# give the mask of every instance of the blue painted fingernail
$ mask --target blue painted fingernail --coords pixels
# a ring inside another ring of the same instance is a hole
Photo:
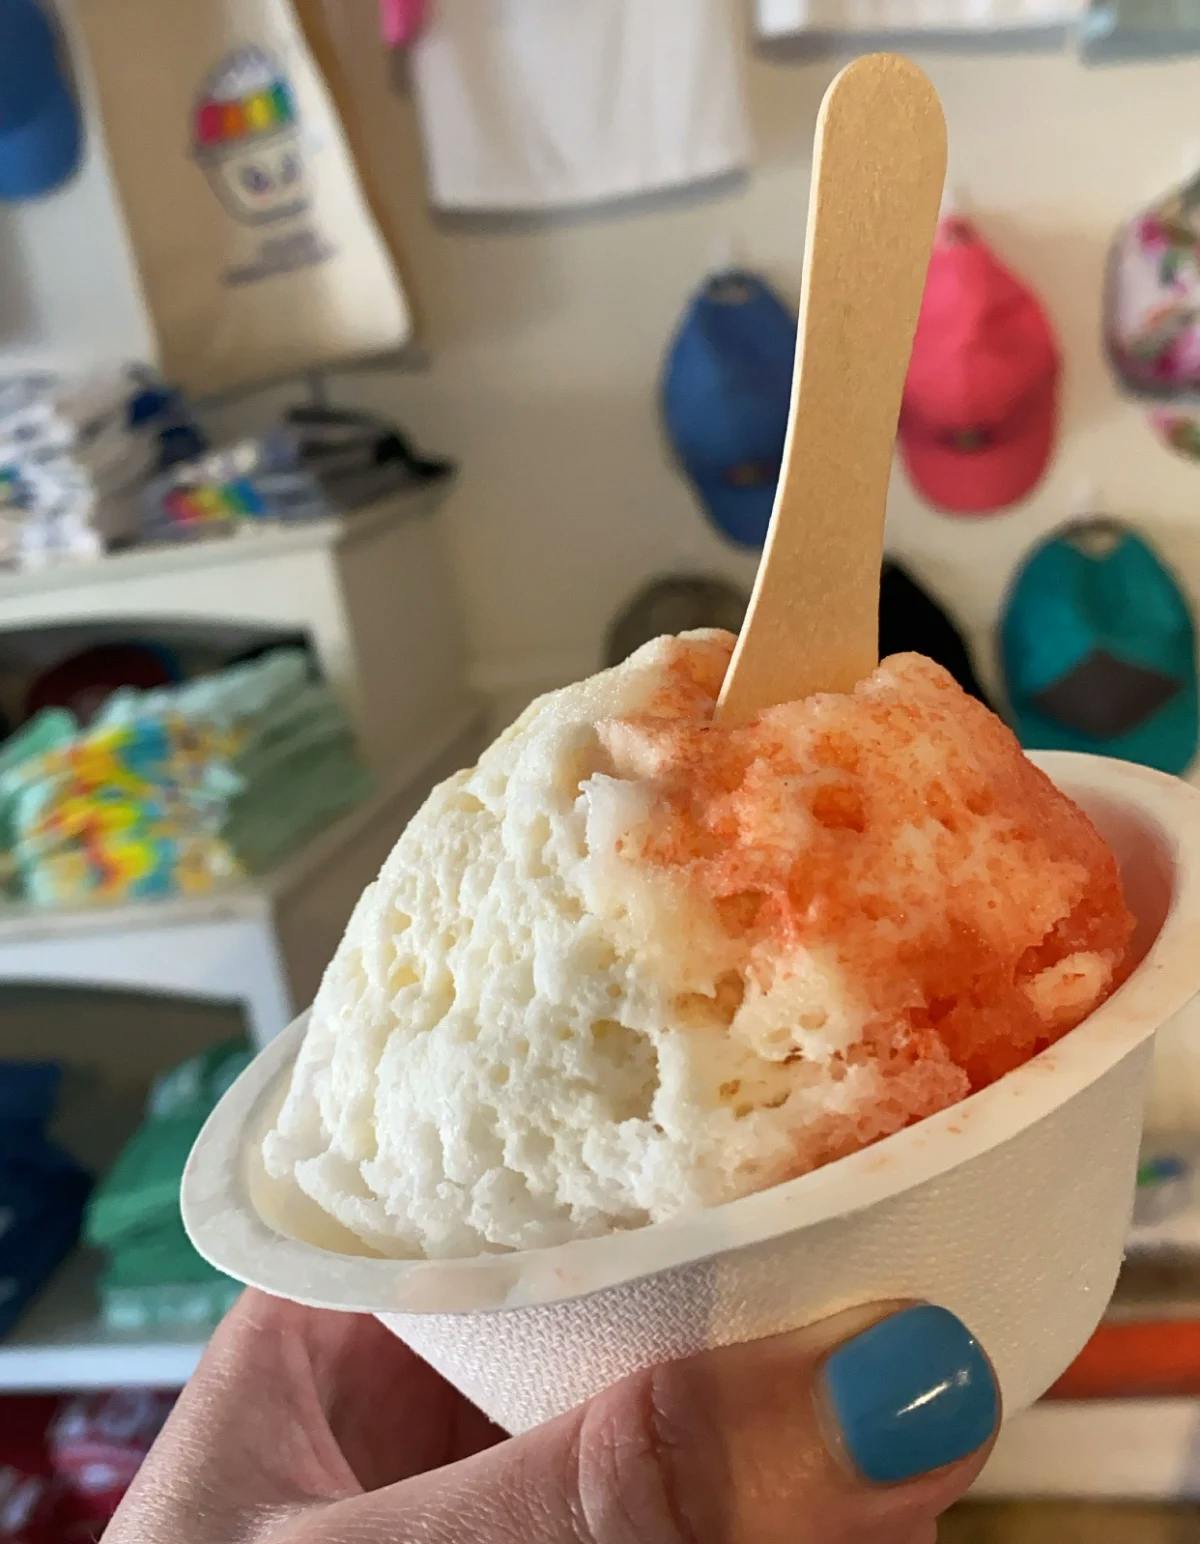
[[[957,1316],[937,1306],[917,1305],[894,1314],[837,1348],[827,1359],[823,1372],[825,1396],[850,1458],[864,1477],[875,1484],[889,1484],[911,1479],[968,1456],[989,1439],[999,1415],[999,1398],[992,1369],[977,1341]]]

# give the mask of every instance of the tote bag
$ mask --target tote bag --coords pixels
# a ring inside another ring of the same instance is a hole
[[[302,372],[392,353],[411,333],[408,306],[385,242],[373,218],[331,97],[290,0],[78,0],[78,12],[112,169],[166,374],[195,394],[215,394]]]

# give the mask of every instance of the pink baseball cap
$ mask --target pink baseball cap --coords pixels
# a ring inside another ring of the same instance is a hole
[[[929,502],[949,514],[982,515],[1001,511],[1027,496],[1040,480],[1052,455],[1058,416],[1059,350],[1051,324],[1036,297],[991,251],[968,223],[956,217],[942,220],[934,246],[904,394],[899,431],[901,451],[912,483]]]

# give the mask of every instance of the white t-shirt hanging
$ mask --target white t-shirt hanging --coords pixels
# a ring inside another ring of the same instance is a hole
[[[369,209],[329,91],[289,0],[78,0],[77,13],[91,63],[105,139],[164,370],[193,393],[209,394],[397,351],[410,336],[410,313],[386,245]]]
[[[446,209],[531,210],[593,203],[714,178],[745,165],[749,146],[733,0],[437,0],[427,29],[413,49],[414,75],[433,204]]]
[[[953,31],[993,31],[1059,26],[1079,18],[1086,0],[756,0],[758,32],[762,37],[782,36],[808,31],[853,33],[920,30]]]

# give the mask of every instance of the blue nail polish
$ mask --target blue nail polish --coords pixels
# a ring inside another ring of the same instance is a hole
[[[825,1393],[851,1459],[866,1479],[877,1484],[897,1483],[931,1471],[970,1455],[988,1439],[999,1416],[999,1399],[992,1370],[977,1341],[955,1315],[940,1307],[920,1305],[895,1313],[834,1350],[823,1369]]]

